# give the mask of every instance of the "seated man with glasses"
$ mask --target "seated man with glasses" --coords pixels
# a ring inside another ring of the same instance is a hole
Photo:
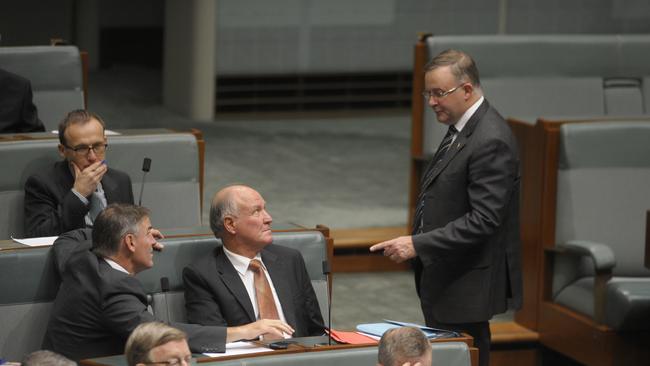
[[[104,159],[107,146],[104,123],[98,115],[84,110],[76,110],[69,113],[59,125],[59,141],[58,150],[63,160],[56,163],[50,168],[29,177],[26,182],[24,203],[25,215],[25,237],[55,236],[74,229],[92,226],[97,215],[110,203],[133,203],[131,180],[126,173],[109,168]]]
[[[126,342],[125,351],[125,356],[127,360],[128,366],[135,366],[154,365],[156,364],[174,366],[188,365],[193,363],[192,355],[187,342],[186,334],[180,330],[159,322],[147,322],[139,325],[131,334]]]

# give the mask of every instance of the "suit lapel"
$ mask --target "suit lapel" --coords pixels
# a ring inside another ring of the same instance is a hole
[[[466,145],[477,124],[483,117],[489,108],[488,100],[484,100],[476,111],[468,121],[462,130],[458,134],[458,135],[447,152],[444,156],[442,161],[434,167],[433,176],[429,185],[435,181],[437,177],[447,166],[453,159]],[[428,186],[423,188],[424,189],[428,188]]]
[[[115,194],[118,187],[117,183],[110,174],[110,171],[107,171],[105,175],[102,178],[101,182],[105,197],[108,205],[109,204],[115,201]]]
[[[291,289],[287,280],[293,275],[284,261],[275,254],[265,249],[261,253],[263,261],[273,282],[273,285],[281,305],[284,316],[287,323],[296,329],[295,311]]]
[[[256,320],[253,307],[247,291],[239,275],[232,264],[227,258],[220,245],[215,251],[216,268],[221,280],[227,289],[231,292],[233,296],[248,316],[252,323]]]

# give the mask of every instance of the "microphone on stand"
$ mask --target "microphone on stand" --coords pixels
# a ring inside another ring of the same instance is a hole
[[[169,279],[166,277],[162,277],[160,280],[161,288],[162,293],[163,291],[163,296],[165,300],[166,313],[167,317],[167,322],[171,324],[172,320],[170,317],[170,313],[168,301],[167,296],[167,292],[171,291],[170,290]]]
[[[326,275],[328,279],[327,283],[328,311],[328,345],[332,345],[331,322],[332,297],[331,290],[331,282],[329,281],[331,273],[330,263],[326,260],[323,260],[322,265],[322,272]]]
[[[150,170],[151,164],[151,159],[146,157],[145,157],[143,161],[142,172],[143,170],[143,176],[141,184],[141,188],[138,202],[138,206],[142,206],[142,198],[146,175]]]

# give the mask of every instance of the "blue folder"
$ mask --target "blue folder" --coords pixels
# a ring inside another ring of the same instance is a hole
[[[423,326],[417,324],[384,319],[384,322],[380,323],[370,323],[357,325],[357,330],[364,333],[380,337],[387,331],[390,329],[406,326],[412,326],[420,329],[430,339],[461,337],[460,334],[454,331],[447,330]]]

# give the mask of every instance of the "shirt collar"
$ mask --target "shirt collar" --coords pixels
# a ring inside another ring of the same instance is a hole
[[[103,257],[104,261],[110,266],[114,269],[125,273],[130,275],[130,274],[126,269],[116,262],[109,258]]]
[[[481,96],[471,107],[466,110],[466,111],[459,120],[459,121],[454,124],[454,126],[459,133],[464,127],[472,116],[476,111],[484,100],[484,96]]]
[[[224,253],[230,261],[238,273],[239,272],[242,276],[247,272],[250,262],[252,259],[235,253],[229,250],[224,246],[223,247]],[[261,254],[257,253],[253,259],[259,260],[263,267],[266,269],[261,259]]]

